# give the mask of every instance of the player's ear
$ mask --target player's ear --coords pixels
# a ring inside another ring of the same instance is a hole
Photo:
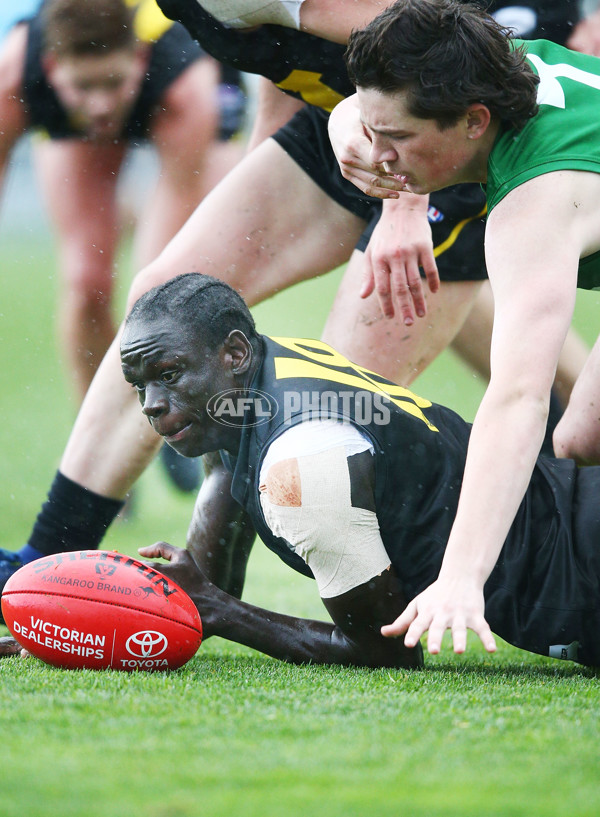
[[[243,375],[249,369],[252,359],[252,347],[246,335],[240,330],[232,330],[224,341],[224,345],[225,351],[231,361],[231,370],[234,375]]]
[[[491,114],[488,107],[481,103],[473,103],[468,108],[466,114],[466,130],[468,139],[477,139],[484,135],[490,125],[491,119]]]

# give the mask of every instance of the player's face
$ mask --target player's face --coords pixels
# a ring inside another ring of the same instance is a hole
[[[486,161],[480,163],[477,151],[480,143],[473,139],[468,114],[451,127],[441,130],[435,120],[417,118],[408,111],[406,91],[385,93],[372,89],[359,88],[357,92],[364,132],[371,143],[371,159],[374,163],[382,165],[389,174],[397,177],[404,182],[406,191],[423,194],[465,181],[485,181]]]
[[[121,342],[121,361],[125,379],[136,389],[143,411],[154,429],[170,445],[182,455],[191,457],[222,449],[235,451],[239,443],[240,430],[216,422],[207,411],[207,405],[211,397],[223,391],[239,387],[233,372],[233,359],[223,344],[218,350],[211,350],[196,339],[193,333],[171,319],[162,318],[151,322],[139,319],[129,323],[125,329]]]
[[[48,79],[60,101],[67,111],[74,127],[91,139],[98,140],[114,139],[119,136],[125,121],[137,98],[147,65],[145,51],[132,49],[121,49],[102,56],[86,55],[72,57],[48,58],[46,62],[46,72]]]

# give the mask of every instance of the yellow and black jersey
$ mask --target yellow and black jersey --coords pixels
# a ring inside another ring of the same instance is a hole
[[[212,16],[195,0],[156,0],[167,17],[181,22],[206,51],[220,61],[233,65],[242,71],[262,75],[276,84],[280,89],[305,102],[330,112],[337,103],[347,96],[354,93],[354,89],[348,77],[343,57],[345,45],[334,43],[307,33],[281,26],[265,25],[253,30],[228,29]]]
[[[167,88],[192,63],[204,55],[203,50],[181,25],[175,24],[161,13],[154,0],[127,0],[129,4],[137,6],[134,22],[136,34],[142,41],[151,43],[151,53],[149,67],[134,106],[121,134],[122,138],[132,140],[148,138],[149,119]],[[29,121],[32,128],[45,131],[51,139],[66,138],[79,136],[77,124],[73,122],[46,79],[41,59],[43,34],[41,17],[39,13],[28,22],[28,39],[24,72],[23,96],[27,105]]]
[[[263,519],[258,484],[261,463],[271,442],[294,424],[313,418],[339,418],[355,424],[372,442],[375,452],[376,508],[382,539],[409,600],[436,579],[457,507],[471,426],[450,410],[422,398],[353,363],[322,342],[290,338],[264,338],[264,362],[247,393],[241,446],[235,462],[228,460],[233,472],[232,494],[248,511],[264,543],[295,569],[309,576],[311,571],[283,540],[273,536]],[[527,492],[496,565],[485,587],[486,617],[493,631],[513,645],[540,654],[573,659],[588,665],[600,665],[600,515],[597,509],[600,468],[578,469],[572,461],[539,458]]]

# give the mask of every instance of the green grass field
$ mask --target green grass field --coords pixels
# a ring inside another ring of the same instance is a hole
[[[0,660],[2,760],[0,764],[0,817],[199,817],[360,816],[455,817],[567,817],[600,814],[600,690],[598,678],[589,670],[523,653],[502,643],[495,657],[487,657],[472,638],[467,656],[455,657],[448,647],[421,672],[349,670],[336,667],[291,667],[218,639],[210,639],[187,666],[172,674],[63,672],[31,659]],[[3,273],[0,282],[1,447],[0,546],[16,548],[24,542],[55,469],[75,413],[55,350],[53,321],[55,284],[52,246],[42,238],[2,234]],[[138,546],[162,539],[182,545],[193,501],[174,492],[154,464],[140,481],[134,519],[113,526],[105,546],[134,554]],[[326,617],[312,583],[283,567],[267,549],[257,545],[252,556],[245,598],[253,603],[297,615]],[[266,333],[317,336],[338,280],[336,273],[283,294],[255,310],[260,329]],[[415,390],[472,418],[484,387],[447,353],[419,381]],[[598,325],[598,296],[589,293],[578,302],[577,323],[589,339]]]

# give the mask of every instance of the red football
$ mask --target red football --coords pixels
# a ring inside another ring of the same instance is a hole
[[[195,654],[202,641],[202,624],[197,610],[190,598],[178,585],[159,572],[135,559],[117,552],[91,550],[57,554],[29,563],[17,571],[6,583],[1,599],[2,615],[12,635],[31,654],[52,665],[65,668],[116,669],[127,671],[176,669],[184,664]]]

